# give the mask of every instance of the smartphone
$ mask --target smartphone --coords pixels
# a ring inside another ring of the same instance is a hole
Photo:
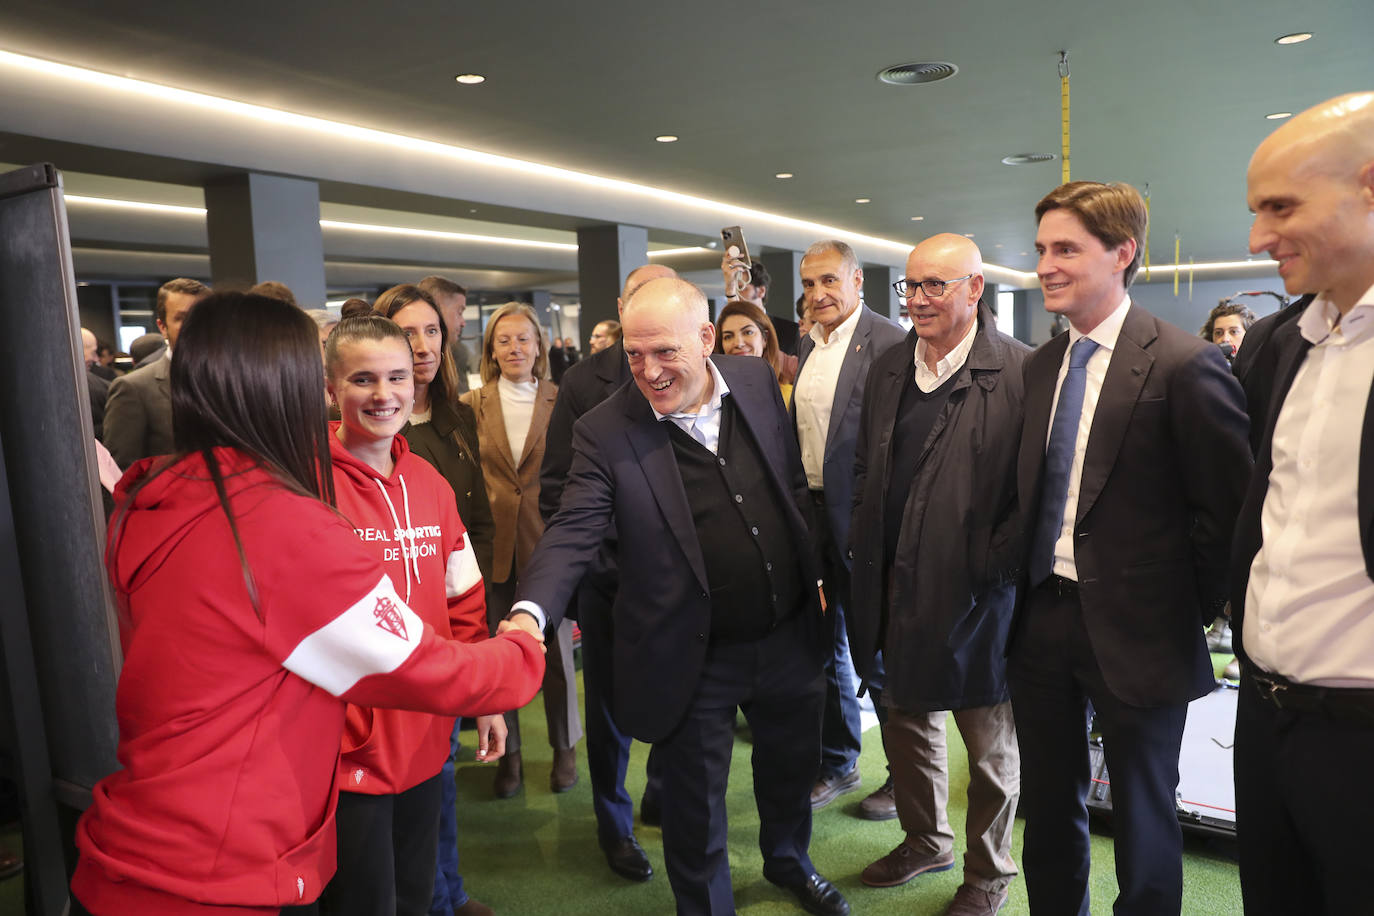
[[[742,259],[747,265],[752,263],[742,231],[739,226],[730,226],[722,229],[720,234],[726,255],[732,259]]]

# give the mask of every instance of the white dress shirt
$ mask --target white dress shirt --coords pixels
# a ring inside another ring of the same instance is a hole
[[[714,454],[718,453],[719,438],[722,418],[722,398],[730,393],[728,386],[712,360],[707,359],[706,363],[714,386],[712,395],[697,413],[681,412],[662,414],[650,407],[658,421],[669,420]]]
[[[938,388],[963,366],[971,350],[977,332],[978,324],[976,314],[967,333],[953,349],[937,362],[934,372],[927,366],[925,360],[929,347],[925,339],[918,340],[914,351],[915,373],[914,379],[919,389],[924,393],[930,393]]]
[[[1073,343],[1086,336],[1099,345],[1087,361],[1084,397],[1075,441],[1074,454],[1070,470],[1063,517],[1054,549],[1053,574],[1077,581],[1073,536],[1084,458],[1099,397],[1124,320],[1131,304],[1129,296],[1125,294],[1119,306],[1085,336],[1079,332],[1070,325],[1068,343],[1057,378],[1048,429],[1053,429],[1054,413],[1057,409],[1060,389],[1066,376]],[[1047,430],[1046,449],[1050,439]]]
[[[1372,287],[1336,325],[1339,312],[1329,301],[1317,297],[1297,320],[1301,335],[1313,343],[1295,377],[1277,419],[1272,442],[1273,467],[1261,513],[1262,546],[1252,564],[1245,604],[1244,649],[1261,668],[1298,682],[1333,687],[1374,688],[1374,586],[1366,570],[1358,521],[1358,500],[1361,436],[1374,373],[1374,291]]]
[[[863,307],[859,305],[830,335],[828,341],[823,338],[824,328],[818,321],[808,332],[815,344],[802,369],[793,391],[802,461],[810,488],[818,490],[824,487],[824,462],[826,442],[838,379]]]

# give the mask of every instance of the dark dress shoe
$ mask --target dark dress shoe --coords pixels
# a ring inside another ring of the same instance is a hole
[[[519,751],[505,753],[498,761],[497,773],[493,782],[493,792],[496,797],[503,799],[513,797],[521,788],[523,781],[523,775],[521,755]]]
[[[612,871],[629,880],[640,882],[649,880],[653,874],[652,867],[646,854],[632,834],[608,844],[603,844],[607,862]]]
[[[554,749],[554,756],[553,765],[550,777],[550,788],[555,793],[561,793],[572,789],[578,782],[578,774],[576,764],[576,754],[575,749]]]
[[[820,916],[849,916],[850,906],[838,889],[818,874],[813,874],[800,883],[781,886],[786,890],[793,894],[806,912]]]

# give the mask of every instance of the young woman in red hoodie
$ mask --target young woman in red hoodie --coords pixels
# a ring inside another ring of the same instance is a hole
[[[364,544],[378,556],[408,604],[426,623],[460,641],[475,642],[486,637],[483,581],[473,548],[458,514],[452,489],[432,466],[411,452],[400,432],[410,416],[415,390],[412,349],[404,330],[388,318],[365,311],[359,317],[346,315],[330,336],[325,347],[326,389],[341,413],[330,442],[338,507]],[[341,792],[337,819],[339,871],[320,899],[325,916],[425,915],[433,893],[441,791],[440,774],[448,755],[454,718],[349,705],[340,761]],[[499,715],[478,718],[478,760],[498,759],[504,751],[506,726]]]
[[[353,529],[331,506],[334,493],[315,322],[295,307],[265,297],[219,293],[199,303],[185,322],[170,372],[177,455],[137,463],[120,482],[106,557],[117,598],[125,658],[116,699],[122,769],[100,781],[76,831],[80,859],[71,885],[80,907],[99,916],[135,913],[151,916],[265,916],[312,903],[334,872],[338,760],[346,705],[422,710],[442,715],[489,715],[529,702],[543,677],[542,649],[520,620],[489,641],[474,646],[446,638],[419,617]]]

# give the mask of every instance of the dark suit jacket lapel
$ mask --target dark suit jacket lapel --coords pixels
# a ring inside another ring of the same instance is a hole
[[[602,360],[602,365],[597,368],[597,375],[604,387],[607,398],[625,384],[630,378],[630,374],[622,343],[618,342],[610,348],[618,357],[608,362]]]
[[[1029,499],[1033,494],[1037,496],[1043,465],[1057,378],[1068,343],[1069,334],[1065,332],[1050,341],[1028,362],[1024,399],[1025,422],[1021,449],[1025,459],[1018,464],[1018,486],[1027,512],[1033,512],[1035,504]]]
[[[839,442],[839,427],[844,422],[846,410],[862,370],[868,363],[868,349],[872,332],[873,314],[869,309],[861,304],[856,326],[843,359],[834,394],[827,436],[827,460],[830,444]]]
[[[1114,349],[1094,414],[1083,465],[1078,497],[1076,523],[1083,519],[1101,492],[1115,464],[1136,403],[1155,360],[1147,350],[1157,337],[1156,319],[1133,305],[1128,310]]]
[[[704,563],[689,503],[676,462],[666,424],[671,420],[659,421],[638,388],[625,390],[625,412],[630,421],[627,436],[662,514],[665,525],[677,541],[702,589],[709,590]]]
[[[794,500],[789,481],[778,476],[788,467],[786,448],[782,436],[787,434],[785,429],[779,430],[771,422],[775,416],[773,409],[771,391],[762,391],[750,380],[737,375],[727,366],[717,366],[730,389],[730,394],[739,418],[748,429],[762,456],[769,476],[793,527],[802,530],[808,528]]]

